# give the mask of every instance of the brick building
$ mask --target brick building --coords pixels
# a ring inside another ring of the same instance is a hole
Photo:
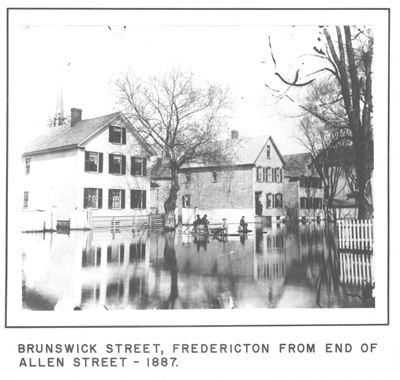
[[[89,210],[93,216],[144,215],[149,213],[150,180],[147,171],[148,161],[152,155],[152,151],[130,123],[120,112],[85,120],[81,119],[82,111],[78,109],[71,109],[71,123],[50,128],[45,135],[41,136],[31,143],[24,151],[25,176],[23,210],[54,210],[56,219],[68,219],[73,210]]]
[[[180,191],[178,201],[180,201],[178,212],[183,224],[190,224],[197,213],[202,215],[207,214],[211,222],[219,223],[223,217],[227,218],[229,223],[237,224],[243,215],[249,223],[264,220],[274,221],[278,220],[286,214],[283,205],[283,172],[284,160],[272,138],[268,136],[239,138],[236,130],[232,131],[233,145],[233,157],[229,164],[221,165],[192,164],[180,169],[179,176]]]

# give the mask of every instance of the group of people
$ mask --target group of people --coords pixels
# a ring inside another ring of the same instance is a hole
[[[200,219],[200,215],[197,215],[196,219],[193,224],[194,230],[196,231],[199,225],[200,226],[204,226],[205,232],[209,234],[209,220],[207,219],[207,215],[206,214],[201,218]],[[222,223],[219,228],[214,231],[214,234],[220,234],[227,235],[228,233],[228,226],[227,219],[223,217],[222,222]],[[239,224],[239,232],[244,232],[248,231],[248,224],[245,220],[244,216],[241,217]]]
[[[201,219],[199,213],[196,218],[196,219],[193,224],[194,230],[197,230],[197,227],[203,225],[207,233],[208,231],[208,227],[209,223],[206,213]]]

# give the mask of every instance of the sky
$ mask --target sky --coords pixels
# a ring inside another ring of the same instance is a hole
[[[312,53],[318,34],[318,26],[271,25],[271,20],[256,14],[224,14],[184,12],[177,14],[158,12],[139,12],[129,11],[107,14],[100,12],[67,11],[63,13],[53,11],[20,12],[10,19],[10,137],[14,132],[18,134],[18,150],[22,150],[28,142],[46,130],[48,117],[55,115],[58,91],[62,87],[65,115],[73,107],[83,109],[83,118],[90,118],[118,111],[113,80],[130,68],[138,76],[158,76],[176,68],[193,72],[199,82],[218,83],[231,89],[232,107],[227,119],[228,129],[238,129],[240,135],[272,135],[283,155],[305,150],[295,139],[298,118],[289,117],[298,114],[298,110],[286,101],[277,102],[264,85],[279,86],[267,41],[270,36],[277,65],[282,72],[290,72],[304,53]]]

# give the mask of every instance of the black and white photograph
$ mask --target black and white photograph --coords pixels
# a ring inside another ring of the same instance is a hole
[[[387,179],[384,170],[387,156],[384,96],[375,90],[387,88],[387,40],[384,10],[380,13],[382,25],[367,19],[349,24],[325,23],[327,11],[319,24],[289,24],[282,10],[273,23],[269,11],[113,11],[63,10],[17,10],[9,12],[8,232],[8,324],[13,325],[91,325],[106,324],[150,325],[187,324],[191,325],[385,323],[387,296],[385,227],[377,245],[376,217],[387,215]],[[205,321],[200,313],[183,319],[178,310],[211,312]],[[292,309],[303,309],[307,314],[296,316]],[[378,120],[381,141],[376,138]],[[164,318],[167,311],[178,316]]]
[[[203,4],[196,2],[78,2],[8,1],[0,5],[3,88],[1,101],[2,203],[3,258],[0,262],[1,281],[0,354],[1,377],[7,380],[98,379],[283,379],[398,379],[399,325],[397,231],[397,192],[398,90],[398,6],[371,1],[339,3],[271,4],[261,1]]]

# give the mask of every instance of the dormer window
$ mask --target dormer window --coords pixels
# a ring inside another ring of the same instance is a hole
[[[117,126],[110,126],[109,129],[109,141],[110,143],[121,144],[126,144],[126,128]]]

